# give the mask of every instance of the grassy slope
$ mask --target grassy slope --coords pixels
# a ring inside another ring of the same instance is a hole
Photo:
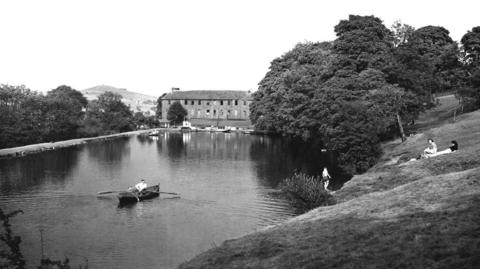
[[[463,115],[453,124],[441,115],[442,126],[432,119],[424,119],[436,127],[410,137],[405,143],[393,142],[385,145],[385,153],[380,163],[362,175],[356,176],[341,189],[334,194],[339,204],[318,208],[278,226],[222,243],[220,247],[210,250],[183,264],[181,268],[453,268],[479,268],[480,260],[480,111]],[[426,145],[426,137],[434,137],[440,149],[446,148],[451,140],[456,139],[461,146],[458,152],[412,162],[402,161],[417,155]]]

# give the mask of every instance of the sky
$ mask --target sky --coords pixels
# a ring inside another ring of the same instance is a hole
[[[347,19],[349,14],[362,15],[376,15],[389,28],[396,19],[417,28],[429,25],[442,26],[449,30],[452,38],[457,41],[469,30],[480,25],[480,1],[461,0],[451,1],[441,0],[353,1],[341,0],[319,1],[297,0],[293,1],[231,0],[178,0],[172,1],[77,0],[0,0],[0,84],[24,85],[33,90],[45,92],[63,84],[81,90],[104,84],[157,97],[175,87],[185,90],[256,90],[258,83],[267,72],[271,61],[290,50],[299,42],[312,41],[330,41],[335,39],[334,27],[340,20]]]

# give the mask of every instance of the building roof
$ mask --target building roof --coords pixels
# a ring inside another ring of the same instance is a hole
[[[163,96],[162,99],[169,100],[227,100],[242,99],[246,99],[250,97],[250,94],[246,91],[231,91],[225,90],[221,91],[211,90],[195,90],[193,91],[174,91]]]

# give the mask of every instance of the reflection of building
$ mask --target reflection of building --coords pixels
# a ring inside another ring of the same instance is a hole
[[[245,91],[173,91],[161,97],[162,107],[162,121],[166,121],[167,113],[171,105],[175,102],[179,102],[187,110],[188,114],[187,118],[195,125],[237,125],[246,126],[250,125],[249,116],[249,106],[251,101],[251,97],[249,93]]]

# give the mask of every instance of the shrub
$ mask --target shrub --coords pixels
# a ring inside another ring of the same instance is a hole
[[[291,197],[302,202],[303,206],[307,207],[309,210],[316,207],[334,204],[334,200],[332,195],[328,191],[324,189],[324,184],[325,180],[322,179],[318,176],[310,176],[303,173],[295,173],[294,175],[288,178],[284,179],[281,185],[281,189]]]

